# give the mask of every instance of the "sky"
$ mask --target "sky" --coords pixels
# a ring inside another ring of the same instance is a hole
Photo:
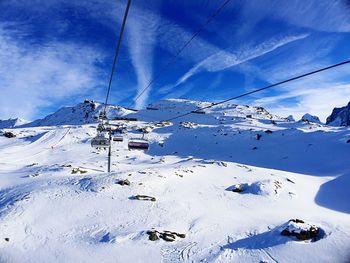
[[[207,101],[218,101],[341,61],[350,59],[350,1],[346,0],[249,0],[231,0],[214,20],[210,22],[180,55],[176,61],[165,70],[163,68],[179,50],[218,8],[226,0],[147,0],[133,0],[131,5],[111,90],[110,103],[138,109],[158,100],[166,98],[182,98]],[[19,117],[29,120],[41,118],[63,106],[73,105],[87,99],[104,101],[118,36],[127,0],[0,0],[0,120]],[[334,107],[345,106],[350,100],[350,65],[322,73],[243,98],[232,103],[261,106],[273,113],[283,116],[293,115],[298,119],[305,113],[316,115],[324,122]],[[154,83],[136,100],[141,91],[156,77]]]

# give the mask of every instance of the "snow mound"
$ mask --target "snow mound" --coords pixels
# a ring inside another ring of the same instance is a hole
[[[277,195],[282,189],[282,182],[281,182],[277,180],[272,180],[268,179],[268,180],[259,181],[251,183],[248,183],[236,184],[227,188],[226,190],[239,193],[246,194],[250,194],[266,196]]]
[[[349,101],[348,105],[340,108],[334,108],[331,115],[327,118],[326,123],[327,125],[336,126],[350,126],[350,103]]]

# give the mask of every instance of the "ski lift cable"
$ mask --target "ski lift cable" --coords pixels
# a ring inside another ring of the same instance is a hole
[[[167,121],[171,121],[191,114],[195,111],[199,111],[214,107],[215,106],[240,98],[271,88],[276,86],[290,82],[307,77],[308,76],[316,74],[325,71],[348,64],[350,63],[350,59],[342,62],[325,67],[306,73],[287,79],[267,86],[250,91],[221,101],[212,104],[208,106],[198,108],[193,111],[192,111],[167,119]]]
[[[168,60],[168,61],[161,69],[156,76],[152,79],[150,81],[141,92],[135,97],[134,102],[129,104],[129,107],[131,107],[133,103],[134,103],[143,95],[145,91],[151,87],[151,86],[162,74],[171,64],[175,63],[180,54],[187,48],[190,44],[204,29],[213,19],[219,15],[224,8],[231,0],[225,0],[213,14],[209,16],[205,22],[183,45],[176,53],[172,58]]]
[[[110,92],[112,82],[114,73],[115,72],[116,62],[118,57],[122,39],[126,21],[131,3],[131,0],[128,0],[124,15],[122,23],[121,28],[119,35],[117,46],[115,52],[114,60],[113,63],[109,80],[109,82],[106,97],[104,108],[104,115],[106,113],[106,109]]]

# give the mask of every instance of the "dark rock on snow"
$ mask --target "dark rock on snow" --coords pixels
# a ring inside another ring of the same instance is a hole
[[[334,108],[331,115],[327,118],[326,123],[327,125],[338,126],[350,126],[350,103],[349,101],[348,105],[340,108]]]

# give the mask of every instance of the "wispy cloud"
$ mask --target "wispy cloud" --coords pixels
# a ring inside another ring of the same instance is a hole
[[[150,90],[148,89],[143,93],[144,89],[151,80],[153,71],[153,53],[156,42],[157,30],[160,17],[149,12],[147,16],[136,6],[131,12],[128,22],[129,22],[127,30],[129,51],[136,74],[137,80],[137,93],[135,97],[140,97],[135,102],[135,108],[143,108],[147,102]]]
[[[1,77],[0,118],[15,117],[19,116],[27,119],[31,119],[36,116],[41,108],[48,106],[63,99],[79,95],[87,94],[91,89],[99,84],[99,73],[95,64],[102,56],[99,52],[89,47],[70,43],[54,42],[46,43],[45,46],[32,45],[28,45],[18,37],[17,32],[6,31],[2,25],[0,28],[0,73]]]
[[[266,1],[243,1],[241,8],[242,18],[245,22],[248,19],[252,18],[256,23],[267,17],[273,18],[301,28],[306,28],[318,31],[331,32],[350,32],[350,20],[349,13],[350,7],[348,1],[337,0],[335,1],[329,1],[309,0],[306,2],[303,0],[290,0],[286,1],[276,0],[268,0]]]
[[[264,55],[278,48],[287,44],[307,37],[307,34],[303,34],[301,35],[293,36],[289,36],[278,39],[269,40],[251,48],[243,48],[235,52],[230,52],[222,50],[214,54],[209,56],[195,65],[188,71],[175,83],[174,87],[178,86],[186,81],[191,77],[197,73],[203,71],[207,71],[212,72],[221,71],[240,64],[250,60]]]

